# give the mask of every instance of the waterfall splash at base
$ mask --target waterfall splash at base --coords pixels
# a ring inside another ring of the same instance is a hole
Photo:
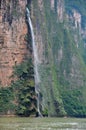
[[[37,51],[37,47],[35,43],[34,33],[33,28],[32,22],[30,17],[30,13],[28,8],[26,8],[27,21],[30,28],[32,41],[33,52],[34,56],[34,65],[35,79],[35,91],[37,95],[37,106],[38,112],[38,116],[42,117],[42,115],[40,111],[40,89],[39,91],[40,78],[38,70],[38,65],[39,63]]]

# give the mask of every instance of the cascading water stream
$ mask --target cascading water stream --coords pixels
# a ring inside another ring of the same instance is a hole
[[[38,64],[39,62],[37,52],[37,48],[35,42],[34,34],[32,22],[30,17],[30,13],[28,8],[26,8],[26,11],[28,23],[30,27],[31,35],[32,39],[32,43],[34,58],[34,65],[35,79],[35,91],[37,95],[37,103],[38,115],[42,117],[42,115],[40,111],[40,99],[39,88],[40,78],[38,70]]]

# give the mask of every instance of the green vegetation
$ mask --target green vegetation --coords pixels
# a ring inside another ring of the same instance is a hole
[[[84,103],[83,104],[83,99],[81,98],[82,94],[80,88],[79,90],[77,89],[71,90],[73,89],[70,90],[66,89],[64,94],[64,92],[62,92],[62,96],[65,108],[66,111],[68,116],[81,117],[86,117],[86,107]]]
[[[0,114],[8,114],[6,113],[10,114],[12,111],[13,113],[14,108],[15,110],[15,105],[13,104],[14,94],[13,96],[13,91],[11,87],[5,88],[1,87],[0,90]],[[10,113],[8,113],[9,111]]]
[[[37,112],[36,106],[37,102],[36,104],[36,99],[34,80],[34,75],[32,61],[33,60],[29,59],[25,61],[21,63],[21,64],[14,67],[14,77],[17,76],[17,80],[12,83],[10,87],[3,88],[2,86],[0,89],[0,114],[13,114],[15,113],[20,116],[32,116],[30,115],[36,116]]]
[[[33,8],[33,20],[34,32],[35,34],[39,34],[38,39],[40,39],[37,44],[40,49],[41,43],[40,45],[39,41],[42,41],[43,47],[43,55],[42,59],[43,59],[39,64],[40,84],[40,86],[39,84],[41,98],[40,103],[40,107],[41,111],[44,116],[65,116],[86,117],[86,62],[86,49],[84,46],[86,39],[81,37],[83,36],[79,34],[79,28],[75,29],[73,23],[68,21],[63,16],[63,21],[59,21],[59,17],[57,14],[57,8],[58,2],[59,1],[55,0],[55,6],[53,10],[51,8],[50,1],[46,0],[43,0],[42,3],[43,8],[38,5],[38,1],[34,0],[33,2],[32,0]],[[12,106],[15,110],[17,115],[22,116],[29,116],[33,115],[36,116],[37,114],[37,106],[34,81],[34,67],[31,59],[27,59],[19,65],[15,66],[14,69],[14,77],[17,77],[17,80],[11,84],[11,87],[7,88],[0,88],[0,104],[2,107],[0,108],[0,112],[8,112],[8,110],[12,109]],[[73,9],[76,9],[81,15],[82,17],[81,26],[85,31],[86,25],[86,9],[85,4],[86,6],[86,1],[84,0],[65,0],[65,9],[64,16],[66,16],[66,12],[69,15],[73,13]],[[32,53],[32,50],[30,29],[28,26],[28,35],[25,36],[25,40],[29,43],[27,47]],[[15,105],[13,107],[13,101],[15,101]],[[27,5],[30,9],[31,11],[31,6]],[[78,42],[78,48],[76,45]],[[15,11],[14,9],[14,14],[16,14]]]
[[[62,112],[64,116],[67,112],[67,116],[85,117],[86,115],[86,94],[85,96],[86,90],[86,76],[85,72],[86,68],[84,61],[86,62],[85,56],[86,57],[84,46],[83,48],[84,43],[82,39],[78,29],[74,29],[73,27],[73,23],[69,22],[64,18],[62,22],[60,21],[59,20],[57,13],[57,9],[58,1],[55,1],[55,7],[53,11],[50,7],[51,6],[49,1],[44,0],[42,4],[43,4],[43,9],[41,14],[41,12],[37,2],[33,0],[34,12],[35,20],[36,24],[34,24],[34,26],[39,25],[38,31],[41,32],[42,36],[43,44],[44,48],[44,52],[45,60],[48,62],[41,65],[40,66],[40,72],[39,70],[42,80],[40,84],[40,90],[42,94],[42,98],[43,100],[42,104],[48,111],[48,115],[51,116],[61,116]],[[65,0],[65,9],[66,9],[64,13],[67,13],[72,15],[72,9],[76,9],[82,16],[82,28],[86,27],[85,26],[86,16],[86,6],[85,8],[86,1],[84,0],[72,0],[74,1]],[[76,47],[75,37],[77,37],[78,41],[79,48]],[[42,22],[43,20],[43,24],[41,24]],[[63,15],[66,16],[66,14]]]
[[[56,68],[55,64],[53,60],[54,60],[53,56],[53,52],[52,48],[54,47],[53,44],[53,42],[52,37],[53,37],[58,38],[54,35],[52,36],[52,34],[54,30],[57,25],[55,19],[56,21],[56,15],[51,12],[49,8],[50,8],[50,3],[47,1],[42,3],[44,3],[44,9],[45,13],[43,14],[45,14],[42,18],[41,14],[42,13],[38,11],[38,7],[39,8],[36,1],[34,2],[33,2],[36,11],[34,12],[35,14],[33,15],[36,15],[36,19],[40,20],[38,22],[38,23],[40,26],[40,30],[42,33],[43,38],[44,42],[44,46],[45,48],[44,52],[45,58],[47,62],[47,65],[46,63],[40,64],[39,71],[41,79],[40,88],[40,90],[42,94],[42,101],[41,103],[43,108],[41,108],[44,110],[42,110],[45,114],[45,110],[44,108],[46,108],[48,114],[45,115],[52,116],[64,116],[65,114],[65,113],[61,97],[60,98],[59,88],[59,84],[57,79]],[[45,26],[40,24],[42,19],[44,20]],[[50,28],[53,28],[53,30],[52,29]],[[55,39],[54,42],[55,44]]]
[[[28,116],[33,115],[35,116],[37,111],[36,108],[36,97],[34,83],[34,75],[32,61],[30,58],[29,60],[28,60],[24,62],[19,65],[16,66],[15,69],[14,75],[17,75],[18,80],[13,83],[12,86],[14,89],[17,99],[18,105],[16,111],[18,115],[23,116]]]

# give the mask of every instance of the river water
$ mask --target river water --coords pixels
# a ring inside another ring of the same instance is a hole
[[[86,117],[85,119],[81,118],[82,119],[78,118],[23,118],[25,117],[21,118],[16,118],[12,117],[8,118],[3,117],[5,118],[0,118],[0,130],[86,130]]]

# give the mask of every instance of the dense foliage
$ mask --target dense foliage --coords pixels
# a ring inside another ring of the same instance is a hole
[[[14,77],[17,76],[17,80],[12,83],[10,87],[3,88],[2,86],[0,89],[0,113],[3,114],[12,114],[16,113],[17,115],[24,116],[32,116],[30,115],[36,116],[37,112],[36,106],[37,102],[36,104],[36,99],[34,80],[34,75],[32,61],[33,60],[29,59],[23,62],[19,65],[15,66],[14,71]]]
[[[35,116],[37,111],[36,108],[36,97],[34,83],[34,75],[32,61],[31,59],[28,60],[15,67],[15,71],[14,74],[17,75],[18,80],[12,84],[12,86],[14,89],[17,99],[18,105],[16,110],[18,115],[23,116],[28,116],[33,115]]]
[[[14,94],[13,96],[13,91],[11,87],[7,88],[5,88],[1,87],[0,90],[0,114],[8,114],[6,113],[11,114],[12,114],[13,110],[15,109],[15,105],[13,104]]]

